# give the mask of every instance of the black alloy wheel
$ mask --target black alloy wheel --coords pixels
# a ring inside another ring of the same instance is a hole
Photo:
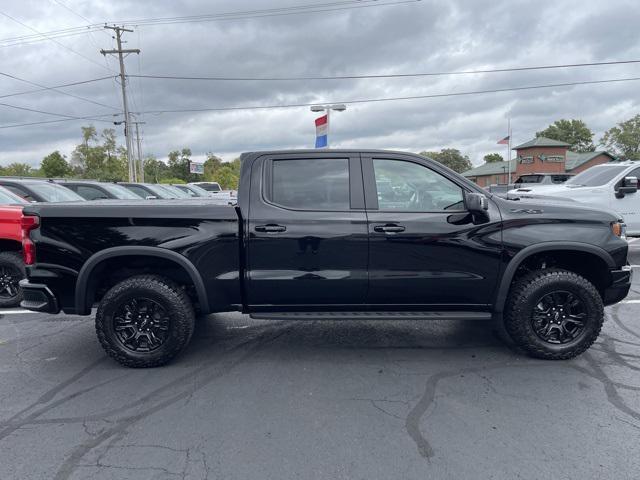
[[[113,317],[115,336],[122,346],[133,352],[150,352],[156,350],[166,341],[169,330],[169,324],[170,320],[166,310],[160,303],[149,298],[133,298],[119,307]]]
[[[20,294],[20,288],[19,283],[23,276],[22,272],[17,268],[11,265],[0,266],[0,298],[8,300],[15,298]]]
[[[546,342],[554,344],[566,344],[576,339],[584,332],[587,316],[583,302],[571,292],[559,290],[546,294],[539,299],[532,313],[532,326],[537,335]]]

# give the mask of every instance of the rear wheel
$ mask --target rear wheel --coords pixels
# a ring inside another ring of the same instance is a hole
[[[96,330],[100,343],[108,354],[123,365],[130,367],[153,367],[165,364],[174,358],[188,343],[193,333],[195,318],[193,307],[189,298],[182,288],[170,280],[159,276],[141,275],[120,282],[107,292],[100,303],[96,316]]]
[[[18,283],[26,277],[25,269],[22,257],[20,252],[0,252],[0,307],[11,307],[18,306],[23,298],[23,292]]]
[[[548,269],[530,273],[517,281],[510,294],[505,313],[505,327],[514,342],[532,356],[545,359],[569,359],[581,354],[591,346],[599,335],[604,319],[603,303],[598,291],[588,280],[573,272],[557,269]]]

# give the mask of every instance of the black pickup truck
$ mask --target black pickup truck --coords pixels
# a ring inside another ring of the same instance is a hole
[[[355,150],[261,151],[243,155],[237,206],[224,206],[197,200],[182,201],[94,202],[29,205],[23,210],[23,247],[27,268],[22,307],[41,312],[89,315],[97,303],[95,323],[99,339],[108,354],[124,365],[135,367],[157,366],[168,362],[186,346],[194,330],[195,315],[237,310],[262,319],[494,319],[529,355],[549,359],[569,359],[588,349],[598,336],[603,322],[603,307],[624,299],[632,282],[622,219],[609,212],[565,205],[538,205],[497,198],[442,165],[420,156],[397,152]]]

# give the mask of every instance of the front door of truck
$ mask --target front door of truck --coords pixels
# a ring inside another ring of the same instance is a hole
[[[632,235],[640,235],[640,192],[628,193],[621,195],[616,195],[618,189],[622,184],[625,177],[635,177],[640,179],[640,168],[636,168],[627,174],[616,183],[613,194],[610,196],[611,200],[611,208],[621,214],[627,226],[628,233]]]
[[[454,309],[458,306],[485,309],[491,304],[496,285],[501,251],[501,219],[498,210],[492,203],[486,219],[475,223],[472,215],[464,210],[464,192],[467,187],[452,175],[428,161],[398,154],[386,154],[379,156],[362,157],[362,163],[370,240],[369,255],[369,285],[367,303],[418,309],[433,310]]]
[[[353,304],[363,304],[367,288],[368,236],[359,154],[325,152],[320,156],[316,153],[271,155],[258,158],[252,166],[247,249],[247,282],[246,299],[253,310],[288,309],[333,309],[353,309]]]

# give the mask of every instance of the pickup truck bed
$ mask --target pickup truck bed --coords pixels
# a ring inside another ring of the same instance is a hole
[[[257,152],[243,155],[237,206],[223,206],[207,201],[150,201],[28,205],[24,211],[24,250],[32,253],[22,306],[36,311],[90,314],[92,305],[97,305],[96,326],[101,343],[109,354],[127,366],[156,366],[167,362],[183,349],[193,332],[194,314],[236,310],[261,318],[303,319],[348,318],[492,319],[532,356],[555,359],[570,358],[586,350],[597,337],[603,318],[603,306],[623,299],[630,288],[631,271],[627,265],[623,223],[618,215],[605,211],[561,205],[539,205],[498,199],[440,164],[413,154],[368,150],[295,151]]]

